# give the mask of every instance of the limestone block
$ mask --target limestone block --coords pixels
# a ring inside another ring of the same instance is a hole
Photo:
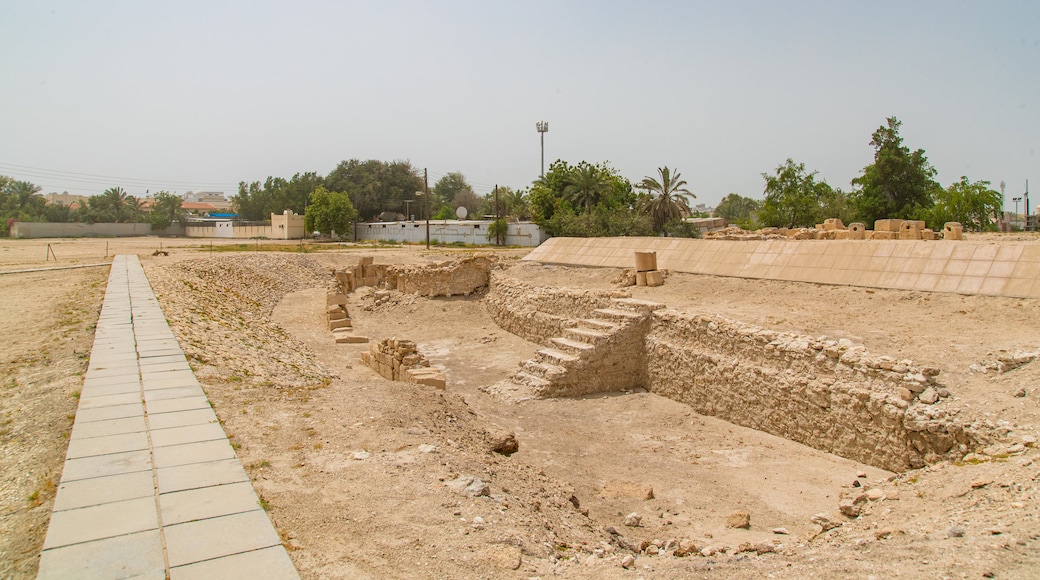
[[[407,369],[404,374],[408,382],[434,387],[442,390],[446,389],[446,380],[444,375],[440,370],[425,368],[419,369]]]
[[[825,220],[823,229],[830,230],[844,230],[845,226],[840,218],[829,218]]]
[[[900,226],[899,235],[899,239],[904,240],[920,240],[921,236],[919,224],[923,222],[911,220],[904,220]]]
[[[903,221],[902,219],[880,219],[875,221],[874,228],[874,232],[899,232]]]
[[[636,272],[636,286],[647,286],[647,272]]]
[[[825,228],[825,224],[821,224],[823,223],[819,224],[816,224],[814,225],[814,229],[819,230],[824,230]]]
[[[366,343],[370,340],[366,337],[353,335],[342,333],[335,336],[335,344],[357,344]]]
[[[893,240],[898,239],[899,233],[897,232],[885,231],[881,231],[875,230],[871,238],[871,239],[876,240]]]
[[[359,260],[359,265],[362,266],[369,266],[373,264],[374,262],[374,257],[368,256],[366,257],[361,257]]]
[[[351,328],[351,321],[345,318],[344,319],[334,320],[329,320],[328,325],[329,330],[334,330],[344,328]]]
[[[645,273],[646,285],[652,287],[660,286],[663,285],[663,275],[661,271],[657,270],[653,270]]]
[[[331,293],[327,295],[327,305],[331,306],[336,305],[345,305],[347,302],[347,297],[345,294],[337,293]]]
[[[347,312],[340,308],[330,309],[327,315],[329,321],[342,320],[347,318]]]
[[[656,252],[635,252],[636,272],[644,272],[658,269],[657,266]]]
[[[922,240],[936,240],[938,236],[936,232],[928,228],[920,230]]]
[[[948,240],[962,240],[963,228],[961,222],[948,222],[944,224],[943,233],[943,239]]]
[[[851,231],[843,229],[841,230],[836,230],[833,232],[834,236],[834,239],[841,240],[845,240],[850,239]]]
[[[866,226],[861,222],[854,222],[849,225],[849,239],[856,240],[862,240],[866,239]]]

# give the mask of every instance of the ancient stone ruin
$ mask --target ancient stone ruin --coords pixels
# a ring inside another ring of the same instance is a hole
[[[390,265],[374,264],[374,257],[362,257],[357,265],[333,271],[339,292],[346,294],[363,287],[391,290],[431,297],[468,296],[487,287],[489,271],[497,264],[497,259],[493,256],[476,255],[458,260],[453,260],[431,265]]]
[[[446,388],[445,376],[442,370],[431,367],[427,358],[418,352],[416,344],[412,341],[393,338],[388,338],[370,346],[370,351],[361,353],[361,361],[378,372],[382,376],[389,380],[407,382],[435,387],[442,390]]]

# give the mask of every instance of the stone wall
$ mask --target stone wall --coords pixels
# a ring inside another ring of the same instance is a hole
[[[639,333],[620,336],[616,344],[605,338],[610,364],[599,364],[597,349],[565,374],[541,377],[548,381],[534,380],[535,393],[542,396],[571,396],[603,391],[602,386],[611,384],[618,367],[612,362],[620,358],[642,365],[642,386],[653,392],[691,406],[698,412],[783,437],[828,452],[897,472],[948,458],[959,458],[990,442],[992,425],[951,409],[946,399],[951,394],[937,380],[939,369],[915,366],[913,361],[875,355],[853,342],[778,332],[712,315],[664,308],[653,310],[648,323],[633,326]],[[525,339],[554,348],[553,338],[621,301],[622,291],[589,291],[533,286],[498,272],[491,276],[491,288],[485,300],[489,313],[500,327]],[[531,373],[539,361],[526,361],[517,374]]]
[[[365,286],[393,290],[430,297],[468,296],[489,286],[489,272],[497,265],[497,258],[493,255],[477,255],[458,260],[453,260],[431,265],[410,265],[404,266],[375,264],[372,257],[362,257],[357,265],[335,270],[333,273],[342,292],[348,293]]]
[[[934,382],[939,369],[915,367],[911,361],[871,355],[865,348],[846,340],[836,341],[789,333],[781,333],[708,315],[664,310],[655,312],[652,327],[646,338],[647,388],[653,392],[687,404],[701,413],[773,434],[858,461],[896,471],[931,463],[947,455],[959,458],[981,442],[977,428],[954,421],[932,397],[944,388]]]
[[[416,344],[412,341],[388,338],[370,346],[370,351],[361,353],[361,361],[378,372],[382,376],[389,380],[415,383],[434,387],[444,390],[446,386],[445,376],[440,369],[430,367],[429,361],[417,349]]]
[[[488,313],[501,328],[525,339],[542,345],[551,346],[549,339],[563,334],[564,329],[575,324],[578,319],[590,317],[595,309],[612,307],[612,299],[631,296],[627,291],[599,291],[538,287],[515,279],[502,272],[491,272],[489,291],[484,302]]]

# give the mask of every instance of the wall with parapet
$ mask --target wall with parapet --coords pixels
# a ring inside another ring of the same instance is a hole
[[[494,243],[487,238],[488,228],[492,222],[488,220],[430,220],[430,239],[442,243],[461,243],[473,245],[487,245]],[[426,243],[426,221],[405,221],[402,222],[357,223],[357,237],[359,241],[365,240],[413,243]],[[534,247],[542,243],[546,237],[543,231],[536,223],[508,223],[504,245]],[[344,238],[350,238],[350,232],[339,234]]]
[[[92,224],[78,223],[22,222],[17,222],[11,227],[10,236],[16,238],[50,238],[73,237],[116,237],[145,236],[152,234],[151,225],[146,223],[96,223]]]
[[[965,241],[883,240],[766,240],[744,241],[620,237],[616,238],[551,238],[526,256],[524,260],[572,265],[633,268],[635,252],[656,252],[658,268],[696,274],[907,290],[946,292],[1040,299],[1040,245]]]

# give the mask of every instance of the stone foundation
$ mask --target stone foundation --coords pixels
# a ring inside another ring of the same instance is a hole
[[[615,308],[633,300],[620,299],[614,293],[531,286],[502,274],[494,275],[486,301],[492,317],[503,329],[555,350],[564,345],[570,352],[539,351],[540,358],[525,362],[512,380],[531,388],[536,396],[574,396],[616,390],[621,376],[626,387],[642,385],[650,391],[691,406],[698,412],[796,441],[829,452],[896,472],[949,458],[958,458],[989,442],[990,425],[948,412],[942,398],[949,394],[936,380],[939,369],[914,366],[912,361],[874,355],[852,342],[778,332],[709,315],[649,306],[646,321],[624,325],[624,334],[612,334],[596,324],[597,312],[624,316]],[[559,339],[591,328],[600,328],[585,345]]]
[[[415,383],[434,387],[442,390],[446,388],[446,381],[443,373],[440,369],[432,368],[426,357],[419,353],[414,342],[392,338],[388,338],[370,346],[370,351],[361,353],[361,361],[378,372],[382,376],[389,380]]]
[[[468,295],[486,288],[489,282],[489,273],[497,264],[497,259],[492,256],[476,256],[441,263],[434,265],[414,265],[404,266],[375,264],[372,257],[362,257],[357,265],[332,271],[341,292],[348,293],[365,286],[376,288],[393,290],[430,297]]]

